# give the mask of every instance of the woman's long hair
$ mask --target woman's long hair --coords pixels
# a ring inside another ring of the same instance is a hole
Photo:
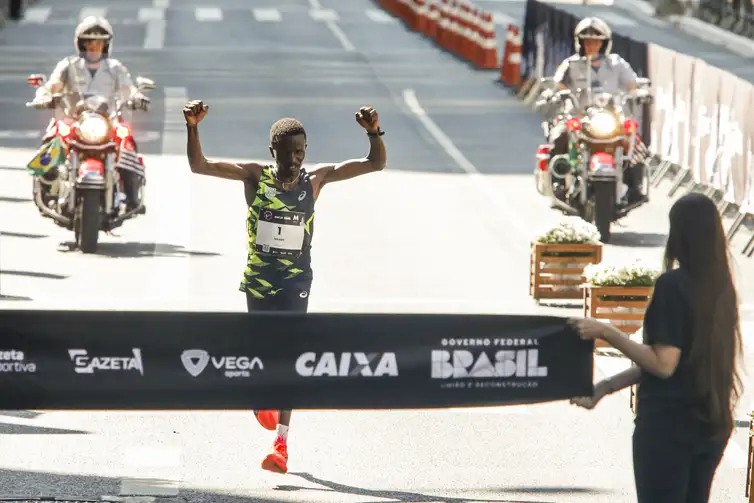
[[[693,315],[693,341],[688,359],[698,416],[709,427],[714,435],[728,436],[734,430],[734,410],[742,392],[742,382],[737,365],[743,351],[738,309],[738,300],[729,265],[727,241],[720,216],[712,199],[700,194],[689,194],[679,199],[672,207],[669,214],[670,228],[664,258],[664,270],[671,270],[676,264],[688,274],[691,282],[691,307]]]

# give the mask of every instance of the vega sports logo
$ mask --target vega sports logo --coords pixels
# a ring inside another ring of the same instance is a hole
[[[218,357],[212,356],[206,351],[202,349],[190,349],[184,351],[181,355],[181,361],[186,371],[193,377],[197,377],[202,374],[211,363],[214,368],[223,372],[223,375],[228,378],[250,377],[254,369],[263,370],[264,366],[262,361],[259,357],[237,356],[222,356]]]

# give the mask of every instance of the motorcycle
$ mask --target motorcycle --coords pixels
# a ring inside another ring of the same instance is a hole
[[[628,187],[624,182],[624,173],[629,169],[637,146],[639,123],[627,115],[626,106],[630,101],[639,104],[651,102],[649,79],[641,78],[638,82],[637,89],[628,93],[611,94],[592,87],[590,80],[584,91],[560,90],[556,92],[546,88],[539,96],[535,106],[555,105],[561,107],[553,119],[544,124],[545,136],[549,138],[552,128],[565,123],[568,140],[568,153],[551,156],[552,144],[540,145],[536,154],[535,181],[538,193],[551,199],[553,207],[562,211],[566,214],[578,216],[597,227],[603,243],[610,242],[612,223],[626,216],[630,212],[648,202],[649,188],[648,175],[643,165],[633,167],[642,171],[642,197],[637,201],[629,202],[626,197]],[[553,83],[552,78],[543,78],[541,83]]]
[[[131,128],[122,122],[122,110],[125,105],[133,109],[132,100],[116,100],[116,107],[111,107],[107,99],[94,95],[84,97],[75,103],[70,99],[78,94],[65,93],[53,95],[52,106],[40,106],[40,102],[34,101],[25,104],[30,108],[54,108],[62,104],[65,118],[60,120],[51,119],[43,139],[44,144],[58,137],[63,146],[65,161],[40,176],[34,176],[33,183],[34,201],[43,217],[51,218],[56,224],[74,232],[76,246],[84,253],[96,253],[100,231],[109,232],[121,226],[125,221],[145,212],[145,207],[142,201],[137,208],[126,210],[124,184],[120,171],[127,163],[138,164],[130,169],[139,175],[136,189],[139,194],[139,202],[144,200],[141,196],[145,183],[141,158],[137,153]],[[42,199],[42,183],[47,185],[58,184],[57,197]],[[155,88],[154,81],[138,76],[136,83],[138,90],[144,92]],[[32,87],[39,87],[47,81],[44,75],[35,74],[27,77],[27,83]],[[116,163],[124,159],[122,167],[116,170]]]

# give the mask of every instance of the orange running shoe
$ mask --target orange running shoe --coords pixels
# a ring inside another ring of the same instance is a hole
[[[262,469],[273,472],[283,474],[287,473],[287,463],[288,457],[286,440],[281,437],[277,437],[274,443],[272,452],[266,456],[261,465]]]
[[[276,430],[279,419],[279,410],[264,410],[256,411],[255,409],[254,414],[260,425],[264,428],[272,431]]]

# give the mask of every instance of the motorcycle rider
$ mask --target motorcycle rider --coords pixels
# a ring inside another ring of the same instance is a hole
[[[111,57],[114,35],[114,31],[107,19],[97,16],[89,16],[82,20],[75,30],[74,41],[77,56],[69,56],[58,62],[46,83],[38,88],[32,104],[37,109],[55,109],[55,120],[63,118],[64,112],[52,95],[58,93],[75,93],[75,102],[89,95],[97,95],[109,99],[132,100],[132,110],[148,110],[151,100],[138,90],[126,66],[118,60]],[[128,210],[138,207],[140,201],[138,193],[140,182],[137,174],[121,168],[120,175],[123,181]],[[43,199],[46,203],[50,196],[56,196],[55,182],[58,175],[57,168],[53,168],[42,176],[41,184]],[[42,144],[49,142],[52,138],[46,135]]]
[[[574,93],[579,89],[587,89],[587,62],[580,59],[584,56],[591,56],[591,83],[593,88],[598,87],[605,92],[612,93],[635,90],[637,75],[628,62],[618,54],[611,53],[612,43],[612,32],[607,23],[596,17],[586,17],[579,22],[574,31],[574,42],[576,53],[562,61],[555,72],[554,79],[561,89],[569,89]],[[643,157],[649,152],[640,140],[636,148],[638,155],[633,158],[629,168],[624,172],[624,182],[628,187],[626,198],[629,204],[639,201],[646,197],[642,192],[641,187],[643,179]],[[552,145],[551,156],[568,153],[568,136],[565,123],[561,122],[550,129],[549,141]]]

